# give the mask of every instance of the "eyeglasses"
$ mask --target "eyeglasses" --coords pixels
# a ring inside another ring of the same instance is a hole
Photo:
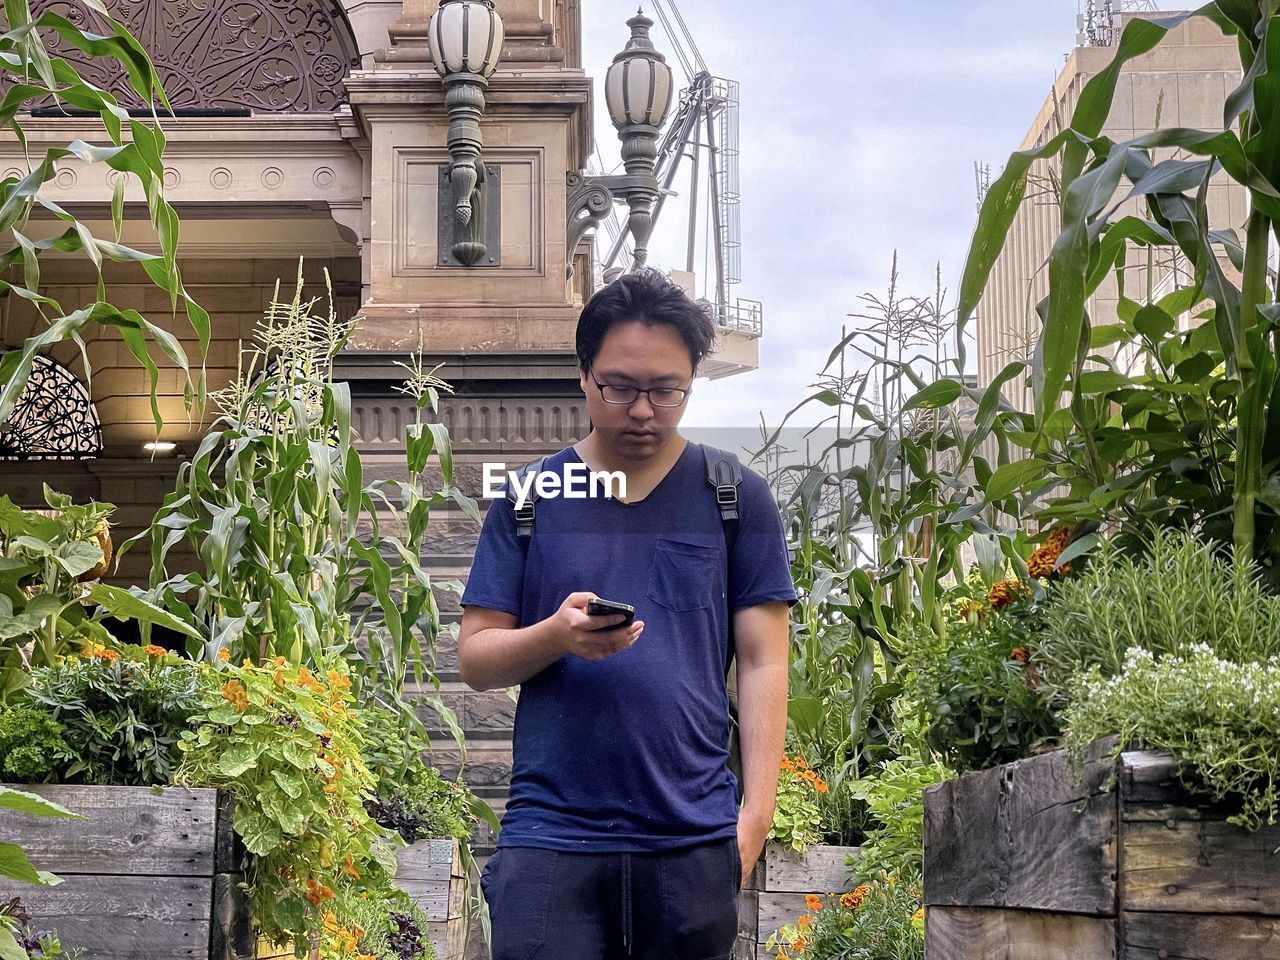
[[[679,407],[684,403],[692,389],[660,387],[656,388],[642,389],[631,386],[603,384],[596,379],[594,372],[589,370],[589,374],[600,391],[603,401],[611,404],[628,405],[635,402],[641,394],[645,394],[652,405],[658,407]]]

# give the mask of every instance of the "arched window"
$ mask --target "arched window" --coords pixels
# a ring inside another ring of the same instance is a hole
[[[9,421],[0,427],[0,459],[17,460],[52,459],[86,459],[100,456],[102,452],[101,424],[89,394],[84,385],[65,366],[45,356],[37,355],[27,384]]]
[[[347,100],[342,81],[361,58],[346,14],[335,0],[106,0],[107,9],[149,51],[168,97],[176,112],[190,114],[305,113],[330,112]],[[126,108],[141,106],[124,81],[122,69],[112,61],[89,57],[61,40],[54,47],[87,80],[116,94]],[[69,0],[32,0],[33,14],[51,9],[87,31],[110,34],[100,18],[83,4]]]

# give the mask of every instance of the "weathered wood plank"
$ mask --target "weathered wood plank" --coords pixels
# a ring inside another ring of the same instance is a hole
[[[1123,909],[1137,911],[1181,911],[1200,914],[1263,914],[1280,918],[1280,856],[1275,852],[1280,846],[1280,826],[1265,827],[1253,832],[1217,820],[1170,820],[1166,822],[1132,822],[1124,824],[1122,863]]]
[[[464,895],[462,884],[437,881],[408,880],[397,878],[396,885],[409,896],[433,923],[454,919],[462,915]]]
[[[758,934],[759,916],[759,891],[743,889],[740,893],[738,899],[738,937],[755,940]]]
[[[1106,916],[1116,916],[1116,837],[1117,801],[1114,794],[1101,789],[1111,776],[1112,765],[1097,758],[1106,746],[1100,744],[1079,779],[1069,768],[1061,751],[961,777],[925,790],[925,902],[930,905],[1017,908]]]
[[[782,926],[796,922],[798,917],[806,913],[806,895],[801,893],[781,893],[759,892],[758,897],[758,923],[756,935],[758,942],[763,943]]]
[[[448,880],[452,877],[463,877],[459,842],[450,838],[420,841],[397,851],[397,868],[396,877],[412,880]]]
[[[1071,914],[943,906],[929,906],[926,915],[926,955],[929,960],[1088,960],[1116,960],[1116,920]]]
[[[20,842],[35,866],[58,874],[147,875],[213,877],[215,864],[216,791],[209,789],[167,788],[157,795],[151,788],[56,785],[18,785],[20,789],[41,795],[87,818],[83,820],[58,820],[17,815],[0,818],[0,841]]]
[[[1201,960],[1280,960],[1280,925],[1273,918],[1214,914],[1135,912],[1122,915],[1123,960],[1181,960],[1186,957]]]
[[[64,883],[52,888],[36,888],[0,881],[0,901],[20,895],[37,928],[56,928],[64,945],[86,948],[85,960],[167,960],[208,956],[213,878],[179,877],[88,876],[64,876]]]
[[[851,847],[819,845],[808,848],[803,854],[775,844],[768,844],[765,853],[764,891],[773,892],[810,893],[840,892],[849,888],[847,858],[859,856],[859,848]]]

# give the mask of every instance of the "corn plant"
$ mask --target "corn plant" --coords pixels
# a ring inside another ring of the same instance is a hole
[[[101,269],[104,260],[138,263],[152,282],[169,294],[174,312],[180,302],[204,352],[210,334],[208,314],[185,293],[176,259],[179,221],[163,194],[165,137],[155,108],[171,109],[154,69],[143,47],[109,16],[101,0],[83,0],[113,28],[110,37],[88,33],[50,9],[33,20],[28,0],[4,0],[5,32],[0,37],[0,68],[5,80],[0,106],[0,125],[11,132],[25,159],[26,174],[0,180],[0,268],[9,273],[0,282],[0,292],[22,299],[38,314],[45,327],[0,357],[0,425],[9,419],[28,381],[35,356],[65,341],[77,344],[86,374],[91,373],[83,334],[97,326],[114,327],[149,376],[152,411],[157,430],[162,426],[157,398],[158,367],[151,354],[152,344],[184,373],[188,408],[203,400],[203,372],[193,375],[186,355],[175,335],[133,310],[120,310],[108,303]],[[41,191],[44,186],[67,160],[104,165],[117,172],[111,203],[114,240],[97,239],[83,223]],[[107,144],[94,145],[79,139],[46,150],[42,158],[31,156],[22,112],[49,101],[100,119]],[[114,59],[122,65],[130,90],[152,110],[150,118],[132,117],[111,93],[83,80],[66,60],[50,55],[43,40],[51,33],[88,55]],[[84,254],[98,270],[97,297],[93,304],[69,308],[41,292],[41,256],[49,252]],[[155,256],[120,244],[127,187],[135,180],[141,188],[161,252]],[[54,217],[59,231],[44,240],[27,236],[33,212]]]
[[[243,349],[237,379],[210,397],[221,412],[190,460],[181,465],[175,490],[166,497],[149,530],[153,595],[168,608],[188,618],[202,640],[188,646],[193,655],[262,663],[277,657],[322,668],[338,658],[348,661],[361,699],[384,698],[387,706],[412,712],[400,699],[408,678],[439,684],[430,668],[441,623],[431,580],[420,560],[431,509],[451,501],[477,519],[476,505],[454,485],[451,445],[444,425],[424,419],[436,410],[443,383],[419,365],[410,365],[406,392],[413,398],[416,418],[406,431],[406,479],[366,482],[353,430],[350,385],[334,378],[334,361],[350,337],[353,324],[336,319],[330,294],[326,311],[316,298],[304,300],[301,265],[293,298],[280,300],[279,287],[253,344]],[[170,572],[171,551],[183,541],[200,556],[199,571]],[[443,490],[425,492],[421,477],[434,453],[443,475]],[[461,744],[461,732],[452,713],[435,697],[431,701]]]
[[[1050,158],[1060,175],[1061,231],[1048,260],[1049,296],[1037,307],[1043,323],[1032,367],[1035,427],[1017,438],[1025,454],[1004,467],[985,490],[989,501],[1015,511],[1014,491],[1054,492],[1053,512],[1130,526],[1181,525],[1224,538],[1268,568],[1274,583],[1280,552],[1280,384],[1277,374],[1277,332],[1280,311],[1267,265],[1272,235],[1280,221],[1280,8],[1274,0],[1218,0],[1189,13],[1158,19],[1134,19],[1125,26],[1112,62],[1084,86],[1069,127],[1038,148],[1016,153],[985,197],[963,277],[958,311],[961,325],[971,319],[1024,194],[1032,161]],[[1245,71],[1241,82],[1223,101],[1223,130],[1161,129],[1118,144],[1101,135],[1124,64],[1150,50],[1191,17],[1206,18],[1237,41]],[[1089,316],[1086,302],[1110,272],[1151,253],[1171,251],[1186,259],[1192,282],[1164,296],[1128,297],[1122,282],[1118,317]],[[1208,185],[1230,180],[1246,190],[1251,205],[1241,238],[1232,225],[1210,223]],[[1141,202],[1143,214],[1118,216],[1124,194]],[[1138,353],[1137,362],[1124,368],[1116,359],[1127,351]],[[1152,151],[1169,148],[1179,155],[1156,162]]]

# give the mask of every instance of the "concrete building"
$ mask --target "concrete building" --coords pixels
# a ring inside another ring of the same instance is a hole
[[[1150,52],[1129,62],[1121,72],[1113,106],[1101,134],[1119,143],[1160,127],[1188,127],[1209,130],[1223,129],[1223,103],[1242,78],[1237,45],[1208,20],[1196,17],[1183,23]],[[1056,162],[1040,160],[1033,164],[1028,188],[980,304],[976,323],[979,384],[988,384],[1010,361],[1030,359],[1041,327],[1035,308],[1048,292],[1047,260],[1060,229]],[[1139,13],[1121,13],[1106,25],[1082,24],[1081,35],[1018,150],[1033,149],[1046,143],[1067,126],[1084,85],[1113,60],[1123,24]],[[1210,206],[1213,226],[1242,228],[1247,214],[1247,196],[1244,189],[1228,182],[1210,185]],[[1184,262],[1172,250],[1152,254],[1151,288],[1157,296],[1189,278]],[[1120,290],[1114,274],[1106,279],[1086,306],[1095,324],[1113,323]],[[1132,298],[1145,296],[1148,288],[1148,252],[1131,249],[1125,271],[1125,291]],[[1031,390],[1024,377],[1006,387],[1006,395],[1023,409],[1032,409]],[[1146,215],[1139,202],[1129,200],[1117,216],[1127,213]],[[1157,151],[1157,160],[1173,154]]]
[[[412,404],[393,389],[403,376],[394,363],[422,345],[455,392],[442,400],[442,419],[452,432],[459,485],[478,497],[481,461],[502,459],[513,467],[580,439],[589,430],[572,347],[576,320],[595,273],[589,238],[569,246],[570,189],[586,166],[592,140],[592,83],[581,67],[581,0],[496,0],[506,37],[480,122],[486,167],[500,186],[499,240],[487,261],[470,268],[448,259],[440,244],[441,171],[450,160],[444,90],[428,50],[427,27],[438,0],[107,0],[107,5],[149,49],[179,117],[165,120],[167,197],[182,218],[179,259],[185,286],[212,317],[213,339],[205,359],[211,391],[234,374],[240,344],[251,337],[279,277],[289,290],[301,256],[313,295],[326,268],[333,279],[339,315],[360,319],[352,348],[341,358],[355,398],[353,416],[370,478],[398,468]],[[161,370],[162,439],[179,444],[174,458],[151,460],[142,445],[155,438],[144,373],[116,334],[97,331],[86,347],[94,375],[86,385],[75,348],[57,350],[67,390],[97,414],[102,448],[92,458],[0,461],[0,491],[29,506],[40,506],[43,481],[76,497],[116,503],[117,541],[143,528],[173,484],[178,462],[202,434],[183,409],[180,370]],[[513,702],[504,694],[472,695],[460,682],[448,643],[440,651],[444,698],[456,709],[472,741],[468,778],[499,807],[509,775]],[[88,222],[96,236],[110,236],[111,170],[67,161],[46,188],[49,198]],[[171,317],[168,299],[132,264],[106,264],[108,299],[173,329],[192,358],[199,349],[184,319]],[[460,511],[434,511],[428,559],[433,576],[443,580],[466,576],[478,530]],[[94,269],[85,259],[43,257],[42,288],[65,304],[77,306],[96,300]],[[77,137],[102,139],[96,121],[39,112],[22,120],[32,156]],[[704,372],[713,378],[757,366],[759,328],[722,326],[719,355]],[[14,297],[0,298],[0,348],[17,346],[38,327],[38,318]],[[122,242],[155,251],[140,195],[129,194],[131,225]],[[0,175],[25,172],[22,148],[7,131],[0,138]],[[121,582],[146,583],[147,551],[134,550],[117,574]],[[67,49],[91,81],[110,88],[112,75]],[[81,5],[35,0],[35,11],[52,8],[86,17]],[[617,50],[627,42],[630,8],[619,7]],[[448,774],[457,768],[457,755],[442,746],[437,760]],[[447,621],[459,619],[456,596],[441,594]]]

